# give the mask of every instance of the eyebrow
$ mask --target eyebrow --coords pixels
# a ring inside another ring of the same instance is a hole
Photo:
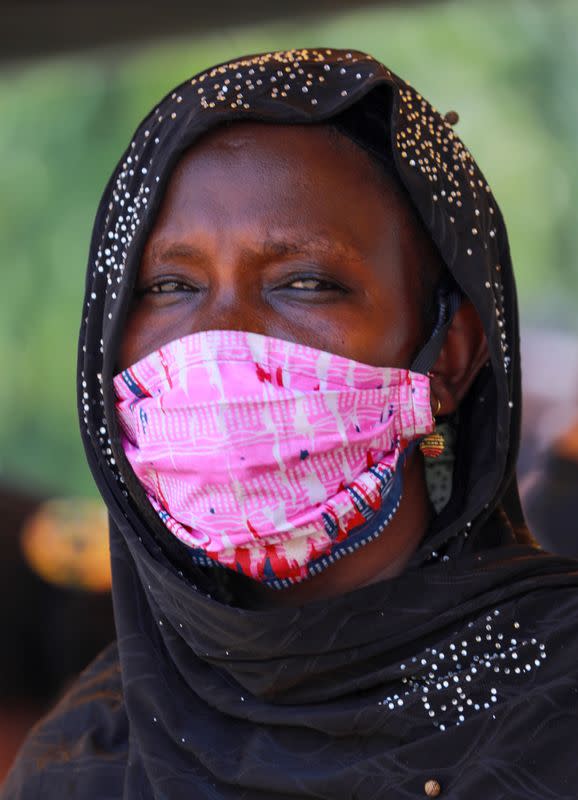
[[[356,260],[360,260],[360,253],[353,247],[339,240],[334,240],[324,236],[317,236],[303,239],[276,238],[272,237],[265,240],[259,249],[246,249],[242,252],[244,257],[257,255],[265,260],[275,258],[284,258],[308,252],[314,252],[319,254],[337,256]],[[187,242],[176,242],[165,245],[161,242],[154,242],[151,248],[151,261],[155,263],[180,258],[199,263],[205,263],[209,258],[207,251],[195,244]]]
[[[169,244],[165,246],[162,242],[153,242],[150,252],[150,259],[152,263],[158,263],[167,260],[182,258],[194,261],[202,262],[207,260],[207,253],[201,248],[195,245],[184,242],[177,242]]]

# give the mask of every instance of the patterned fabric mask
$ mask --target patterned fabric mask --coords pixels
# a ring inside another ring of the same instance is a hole
[[[400,459],[411,441],[433,430],[428,376],[405,369],[376,367],[304,345],[243,331],[209,330],[173,341],[114,377],[125,454],[151,502],[168,529],[190,547],[194,561],[204,564],[220,564],[279,589],[319,572],[335,560],[378,536],[396,513],[402,494]]]

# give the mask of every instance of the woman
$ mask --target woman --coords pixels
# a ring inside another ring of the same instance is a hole
[[[81,423],[88,459],[109,511],[117,642],[99,657],[28,739],[6,783],[2,798],[356,798],[442,796],[454,798],[575,798],[577,582],[575,562],[545,554],[534,544],[521,516],[514,470],[520,418],[520,373],[515,289],[504,223],[486,181],[450,125],[412,88],[365,53],[320,49],[261,54],[215,67],[175,88],[141,124],[105,190],[93,232],[79,354]]]

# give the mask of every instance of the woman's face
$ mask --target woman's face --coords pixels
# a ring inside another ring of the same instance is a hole
[[[137,280],[135,296],[122,343],[119,368],[125,368],[175,338],[207,329],[238,329],[297,342],[378,366],[409,366],[413,355],[426,337],[420,271],[436,258],[432,246],[417,226],[410,205],[367,154],[347,139],[321,126],[282,126],[243,122],[209,133],[183,156],[169,182],[159,214],[144,251]]]
[[[245,123],[213,131],[184,155],[171,178],[158,217],[142,256],[134,300],[121,348],[120,368],[125,368],[175,338],[210,329],[237,329],[297,342],[377,366],[409,366],[413,356],[428,335],[424,323],[421,271],[436,259],[433,246],[416,223],[410,204],[363,151],[344,137],[323,127],[270,125]],[[255,584],[256,605],[295,604],[343,593],[366,583],[401,572],[424,533],[430,514],[420,456],[413,454],[404,465],[405,494],[386,537],[380,537],[314,577],[278,593]]]

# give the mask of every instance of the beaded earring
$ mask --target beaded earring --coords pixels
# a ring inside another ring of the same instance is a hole
[[[420,442],[419,447],[422,453],[425,457],[435,459],[441,456],[445,449],[445,440],[443,435],[436,430],[425,436]],[[438,415],[441,408],[441,401],[436,396],[437,407],[433,415],[434,419]]]

